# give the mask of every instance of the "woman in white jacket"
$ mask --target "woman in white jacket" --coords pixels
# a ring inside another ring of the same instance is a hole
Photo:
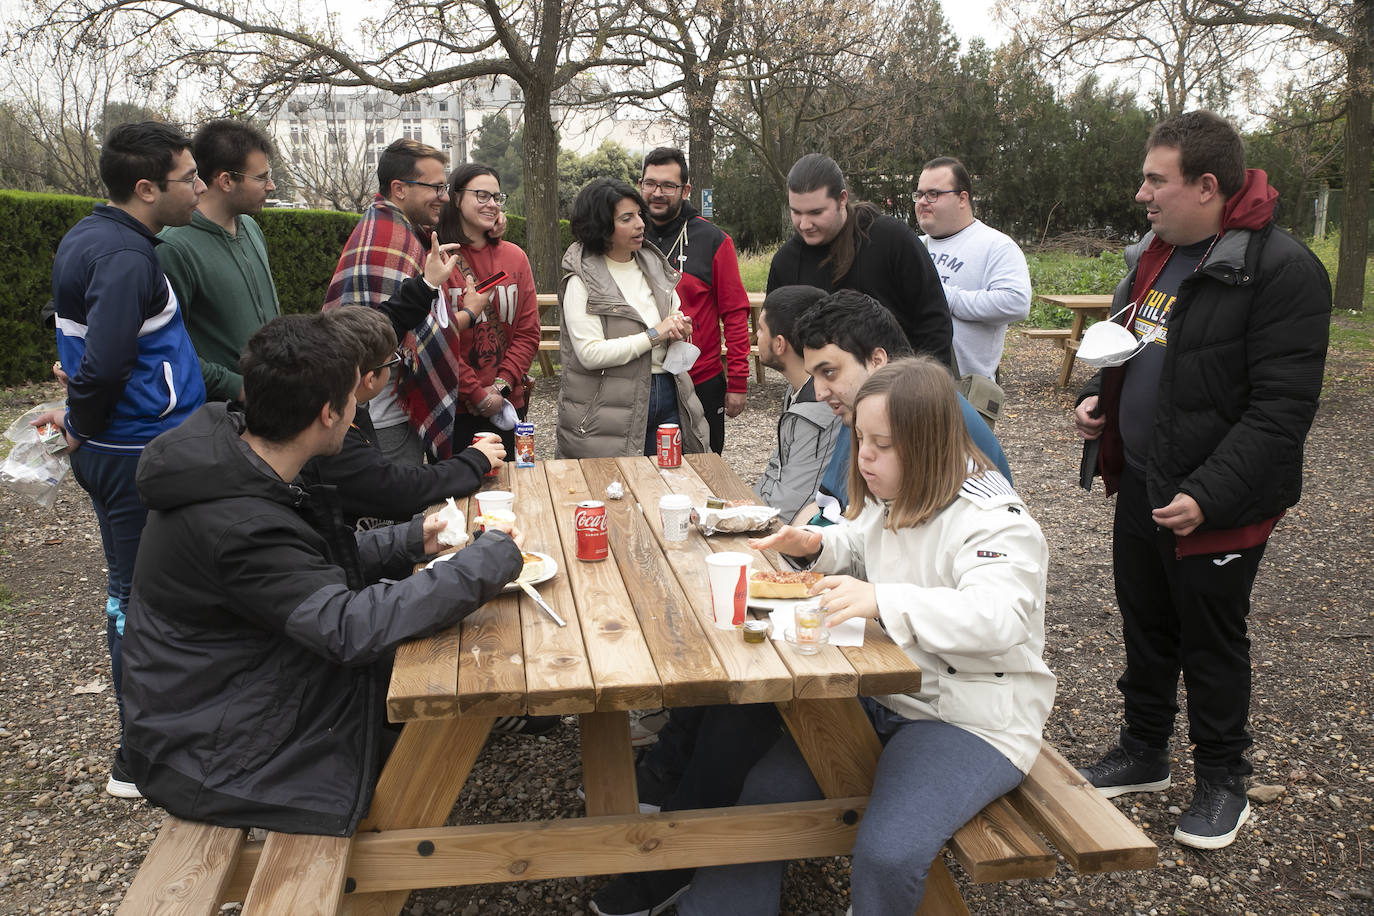
[[[968,437],[947,368],[926,357],[896,361],[871,375],[856,398],[849,490],[852,495],[847,522],[827,528],[785,528],[750,545],[757,549],[773,548],[826,575],[812,591],[822,597],[830,626],[855,616],[875,618],[923,670],[920,692],[862,699],[884,746],[867,812],[859,828],[852,864],[851,893],[854,915],[910,914],[920,905],[930,864],[949,837],[986,804],[1018,785],[1038,754],[1042,727],[1054,700],[1055,678],[1043,662],[1045,581],[1048,553],[1042,533],[1013,489]],[[700,869],[678,908],[683,915],[777,913],[784,862]],[[820,792],[793,740],[784,736],[750,773],[738,803],[753,804],[821,797]]]

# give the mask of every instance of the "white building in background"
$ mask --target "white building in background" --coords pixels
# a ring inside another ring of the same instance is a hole
[[[508,119],[513,131],[519,128],[523,112],[522,89],[507,77],[495,76],[468,81],[450,89],[422,91],[405,97],[375,89],[302,88],[294,92],[269,120],[269,130],[277,147],[278,172],[290,182],[281,196],[294,192],[294,199],[314,207],[362,210],[376,193],[376,160],[390,143],[405,136],[435,147],[448,154],[450,166],[468,160],[484,118],[495,113]],[[644,152],[658,145],[685,145],[685,138],[674,137],[674,126],[633,109],[616,110],[614,106],[579,108],[556,105],[553,112],[562,148],[584,156],[606,140],[614,140],[633,152]]]

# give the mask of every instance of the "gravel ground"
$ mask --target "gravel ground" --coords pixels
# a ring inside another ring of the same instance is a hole
[[[1309,441],[1304,500],[1282,523],[1261,568],[1251,618],[1255,679],[1253,715],[1255,784],[1274,800],[1253,805],[1253,816],[1232,848],[1208,853],[1180,847],[1171,838],[1174,821],[1191,797],[1191,764],[1185,748],[1175,749],[1175,787],[1165,794],[1126,797],[1117,804],[1160,845],[1161,867],[1148,872],[1082,877],[1063,865],[1052,879],[973,886],[953,867],[973,912],[991,914],[1062,910],[1109,914],[1374,914],[1374,823],[1370,696],[1374,618],[1370,602],[1374,488],[1366,471],[1374,439],[1366,414],[1374,400],[1374,367],[1367,352],[1332,352],[1327,392]],[[0,489],[0,872],[0,914],[114,912],[163,815],[146,803],[115,800],[102,792],[116,733],[103,626],[104,572],[98,534],[85,494],[68,480],[53,511],[43,511]],[[1072,760],[1092,759],[1113,742],[1120,701],[1113,685],[1123,660],[1109,564],[1110,502],[1076,488],[1079,448],[1067,420],[1073,397],[1053,387],[1058,351],[1012,334],[1003,368],[1010,407],[998,430],[1023,494],[1044,529],[1051,548],[1047,659],[1061,680],[1047,735]],[[579,816],[576,723],[571,719],[549,738],[496,737],[481,758],[455,811],[454,823]],[[592,878],[415,893],[404,910],[410,914],[577,914],[604,878]],[[774,444],[772,430],[784,383],[772,372],[764,385],[752,385],[747,412],[728,424],[726,458],[745,479],[753,480]],[[847,862],[834,859],[799,862],[789,868],[782,910],[788,914],[841,914],[847,904]],[[55,392],[35,385],[0,393],[3,422]],[[542,454],[551,449],[553,386],[548,382],[535,397]]]

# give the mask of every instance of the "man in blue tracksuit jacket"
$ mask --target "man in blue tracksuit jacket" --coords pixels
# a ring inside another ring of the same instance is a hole
[[[139,792],[124,770],[120,647],[136,552],[147,513],[134,486],[137,464],[144,446],[160,433],[176,426],[206,400],[198,359],[184,325],[179,305],[153,251],[164,226],[187,225],[205,186],[197,174],[190,139],[166,124],[146,122],[117,126],[106,138],[98,165],[110,199],[66,233],[55,255],[52,283],[57,315],[57,342],[61,369],[68,377],[66,410],[44,418],[64,426],[75,479],[89,494],[98,519],[108,569],[107,636],[121,724],[121,745],[115,756],[106,790],[117,797],[139,798]]]

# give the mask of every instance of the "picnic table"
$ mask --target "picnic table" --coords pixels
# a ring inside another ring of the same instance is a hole
[[[1050,340],[1063,350],[1063,358],[1058,381],[1059,387],[1067,387],[1076,355],[1088,318],[1101,319],[1109,316],[1112,295],[1072,295],[1040,294],[1035,297],[1042,301],[1071,310],[1073,314],[1072,322],[1069,328],[1041,329],[1026,329],[1021,332],[1030,338]]]
[[[652,458],[555,460],[516,470],[510,463],[487,486],[512,490],[528,550],[554,556],[560,572],[539,591],[569,624],[561,629],[523,593],[501,595],[447,631],[399,647],[387,700],[389,718],[406,725],[379,779],[369,815],[351,839],[270,834],[264,843],[245,842],[242,831],[167,819],[120,912],[211,912],[223,901],[245,900],[244,913],[397,914],[413,889],[848,854],[852,848],[881,747],[856,697],[915,690],[922,673],[872,620],[861,648],[825,646],[814,657],[797,654],[781,643],[746,644],[738,631],[714,628],[704,558],[713,551],[746,549],[743,536],[690,534],[685,542],[665,542],[656,504],[666,492],[748,499],[750,489],[717,455],[689,455],[678,469],[660,469]],[[630,709],[775,702],[827,797],[819,802],[639,814],[628,715]],[[1035,830],[1050,838],[1081,872],[1153,867],[1156,847],[1047,746],[1023,787],[989,806],[955,836],[949,847],[975,882],[1051,875],[1056,861]],[[490,732],[493,717],[522,714],[578,715],[586,818],[443,827]],[[602,498],[612,480],[625,484],[625,499],[606,501],[610,558],[597,563],[576,560],[573,508],[581,499]],[[921,914],[968,914],[942,858],[932,867]],[[182,906],[201,885],[210,908]],[[778,556],[756,553],[756,568],[776,567]]]

